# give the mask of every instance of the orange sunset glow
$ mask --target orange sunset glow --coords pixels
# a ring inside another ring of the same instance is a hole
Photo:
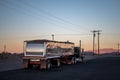
[[[79,46],[79,40],[81,40],[82,48],[86,51],[92,51],[93,47],[93,35],[92,30],[101,30],[100,35],[100,49],[116,49],[116,51],[118,47],[117,44],[120,43],[120,15],[120,6],[118,2],[116,1],[100,1],[85,1],[85,2],[80,0],[79,2],[78,0],[72,1],[65,0],[63,1],[50,1],[38,0],[34,2],[34,0],[28,1],[29,2],[22,0],[23,1],[16,0],[10,1],[12,0],[6,0],[8,1],[1,0],[0,3],[0,52],[4,52],[4,46],[6,46],[6,52],[18,53],[22,53],[23,51],[23,43],[25,40],[42,39],[46,39],[51,40],[52,38],[52,34],[54,34],[54,37],[56,41],[67,41],[74,42],[75,46]],[[97,51],[98,42],[97,35],[96,33],[95,42],[95,48]]]

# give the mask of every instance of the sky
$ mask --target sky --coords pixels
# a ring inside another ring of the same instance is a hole
[[[120,15],[120,0],[0,0],[0,52],[4,51],[4,45],[6,45],[6,51],[9,52],[15,52],[20,53],[18,52],[23,52],[23,41],[27,40],[40,39],[52,39],[52,34],[56,35],[54,36],[55,40],[60,41],[66,41],[68,40],[75,43],[75,46],[79,46],[79,40],[83,41],[82,42],[82,47],[86,50],[92,50],[92,39],[93,33],[90,31],[97,30],[101,30],[100,39],[100,48],[112,48],[117,49],[117,44],[120,43]],[[96,47],[97,45],[97,35],[96,37]]]

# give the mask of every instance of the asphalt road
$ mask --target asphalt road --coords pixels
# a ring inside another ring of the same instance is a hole
[[[63,65],[59,68],[53,68],[49,70],[41,70],[36,68],[30,69],[24,70],[26,69],[21,69],[9,71],[0,72],[0,80],[120,80],[120,57],[105,57],[103,58],[99,58],[87,61],[86,63],[80,63],[73,65]]]

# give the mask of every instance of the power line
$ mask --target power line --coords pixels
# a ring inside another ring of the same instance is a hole
[[[40,37],[41,38],[48,37],[52,36],[50,34],[46,34],[42,35],[41,34],[37,36],[15,36],[17,37],[13,36],[15,37],[10,37],[10,38],[15,40],[15,39],[28,38],[36,38]],[[60,37],[58,36],[63,36],[61,37],[66,36],[75,36],[73,37],[78,36],[88,36],[92,34],[51,34],[55,36],[53,37],[57,36]],[[2,39],[9,40],[9,38],[3,38],[5,37],[1,38],[0,37],[1,41]]]
[[[76,26],[82,26],[80,25],[79,25],[72,23],[69,21],[63,19],[55,15],[54,15],[47,11],[43,9],[36,7],[29,3],[24,1],[21,1],[22,3],[28,6],[41,12],[51,17],[63,22],[66,23]]]
[[[21,6],[15,4],[12,4],[12,5],[15,5],[16,7],[9,6],[10,1],[6,1],[4,0],[4,3],[7,3],[7,5],[4,6],[7,6],[8,8],[12,8],[12,10],[17,10],[17,12],[19,12],[25,15],[30,16],[30,17],[38,18],[41,19],[40,15],[41,16],[40,14],[38,15],[32,14],[28,9],[26,9],[25,6],[24,9],[22,9],[22,12],[20,11],[19,10]],[[48,18],[47,20],[49,20],[49,21],[47,21],[45,20],[47,22],[51,24],[57,25],[56,27],[58,27],[58,28],[62,28],[67,30],[70,30],[73,31],[73,29],[70,29],[70,27],[69,28],[67,26],[61,26],[54,23],[53,22],[51,22],[50,18],[47,17],[46,18]],[[28,12],[26,13],[26,11]],[[40,20],[40,21],[42,21]],[[4,4],[3,4],[4,5]],[[25,9],[25,10],[24,10]],[[29,13],[28,13],[29,12]],[[45,17],[45,16],[44,16]],[[59,26],[60,26],[60,27]]]
[[[90,34],[55,34],[53,35],[60,36],[77,36],[88,35],[92,35]]]
[[[67,23],[72,25],[74,25],[70,27],[69,25],[67,28],[68,30],[69,29],[74,26],[81,26],[76,24],[75,24],[61,18],[52,14],[49,12],[40,8],[36,7],[31,4],[27,3],[29,2],[21,1],[22,4],[23,2],[23,4],[32,8],[35,10],[39,11],[40,12],[44,13],[45,16],[45,14],[48,15],[50,17],[51,17],[62,22],[63,23]],[[48,17],[47,16],[47,18],[48,18]],[[49,17],[49,19],[50,19],[50,18]],[[55,22],[56,22],[56,21],[55,20]],[[64,25],[64,27],[65,27],[65,26]],[[68,28],[68,27],[69,27],[70,28]]]

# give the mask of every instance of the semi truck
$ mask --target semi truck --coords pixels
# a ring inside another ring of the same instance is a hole
[[[59,41],[55,41],[43,39],[39,39],[41,40],[28,40],[24,41],[24,53],[23,62],[23,66],[26,70],[26,68],[30,68],[34,66],[38,66],[41,69],[48,69],[52,67],[60,67],[62,63],[63,64],[75,64],[78,60],[80,57],[80,48],[76,47],[75,46],[73,42],[66,41],[66,42]]]

